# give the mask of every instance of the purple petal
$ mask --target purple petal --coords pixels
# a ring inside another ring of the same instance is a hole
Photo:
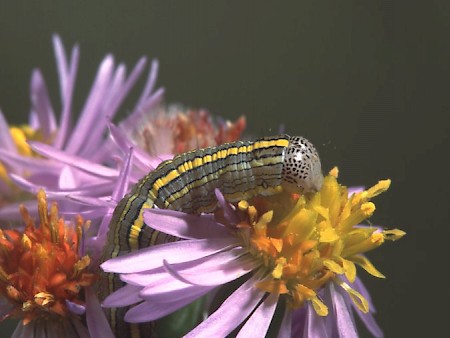
[[[122,307],[131,305],[142,301],[142,299],[139,295],[139,293],[143,288],[139,286],[130,285],[126,285],[106,297],[102,304],[103,307]]]
[[[384,333],[375,320],[373,313],[376,312],[370,295],[368,291],[360,279],[357,277],[353,285],[354,290],[358,291],[364,298],[368,301],[369,305],[370,312],[365,314],[359,310],[347,294],[346,297],[348,298],[347,302],[351,304],[357,314],[374,337],[380,338],[384,337]]]
[[[306,306],[306,315],[303,335],[304,337],[313,338],[326,338],[330,337],[330,332],[327,331],[326,317],[322,317],[317,314],[314,309],[312,305],[308,303]],[[301,334],[296,332],[293,334]]]
[[[333,306],[333,310],[336,320],[337,329],[340,337],[345,338],[358,338],[353,316],[352,315],[351,310],[348,306],[346,300],[340,292],[336,290],[334,283],[328,283],[328,291],[329,291]]]
[[[99,177],[109,177],[114,178],[118,176],[118,170],[108,168],[77,156],[71,155],[64,151],[58,150],[52,147],[42,143],[33,141],[29,143],[33,150],[42,155],[56,160],[60,162],[71,166],[80,169],[80,170]]]
[[[348,188],[348,195],[349,197],[354,194],[357,193],[364,191],[365,187],[363,186],[353,186]]]
[[[145,223],[156,230],[163,232],[167,234],[186,239],[219,238],[231,237],[231,235],[227,229],[220,224],[210,218],[204,217],[197,215],[192,215],[177,211],[162,209],[148,209],[143,214]]]
[[[64,50],[63,44],[58,36],[54,36],[53,40],[56,60],[60,84],[60,93],[62,105],[62,109],[58,132],[55,140],[53,146],[58,149],[62,149],[68,137],[68,132],[70,128],[71,120],[71,109],[73,94],[76,78],[79,59],[79,49],[78,45],[75,45],[72,50],[70,64],[70,68],[67,67],[66,56]]]
[[[19,209],[20,205],[24,205],[27,209],[31,215],[37,215],[37,207],[36,200],[32,200],[28,201],[22,201],[19,203],[11,203],[5,206],[0,209],[0,219],[5,220],[13,221],[22,220],[22,218],[19,212]]]
[[[279,330],[277,338],[291,338],[292,324],[292,311],[286,305],[285,309],[282,322]]]
[[[54,163],[53,167],[48,168],[48,160],[23,156],[18,154],[6,151],[7,150],[0,149],[0,157],[3,163],[12,168],[13,168],[16,173],[20,173],[26,171],[35,172],[37,169],[46,168],[54,173],[59,172],[59,170],[62,166],[58,163]]]
[[[142,249],[135,252],[111,259],[105,262],[101,265],[102,269],[107,272],[124,273],[129,273],[145,271],[161,266],[164,259],[170,258],[171,263],[179,263],[197,259],[203,257],[225,250],[236,245],[237,239],[233,238],[227,238],[223,239],[186,240],[159,245]]]
[[[376,311],[375,307],[373,303],[372,298],[369,292],[360,278],[357,277],[352,285],[352,287],[364,297],[368,302],[370,312],[375,313]]]
[[[238,333],[237,338],[248,338],[255,337],[253,338],[265,337],[270,324],[274,314],[277,304],[279,296],[278,294],[270,294],[258,307],[252,314],[245,324]]]
[[[208,318],[191,331],[185,336],[186,338],[201,337],[225,337],[244,321],[252,312],[266,293],[254,287],[255,282],[260,278],[255,275],[240,287],[224,301],[222,305]]]
[[[373,315],[370,312],[365,314],[366,313],[361,312],[353,303],[352,305],[355,310],[355,311],[366,327],[371,333],[374,337],[380,338],[384,337],[384,333],[375,320]]]
[[[152,96],[148,98],[141,104],[140,109],[143,112],[147,112],[151,111],[154,107],[158,106],[163,99],[164,94],[165,92],[164,88],[158,88]]]
[[[34,112],[35,112],[39,122],[39,128],[42,132],[45,139],[49,139],[56,128],[55,116],[50,100],[47,88],[41,72],[37,69],[33,71],[32,75],[30,93],[31,91],[31,100]]]
[[[128,185],[129,181],[128,179],[131,171],[133,151],[133,148],[130,148],[119,174],[118,180],[115,184],[115,187],[112,194],[112,200],[116,201],[120,201],[129,189]]]
[[[188,271],[191,269],[199,269],[203,270],[208,267],[216,270],[217,264],[223,264],[229,261],[234,260],[246,253],[246,249],[241,248],[233,248],[229,250],[220,252],[215,254],[198,259],[186,262],[171,265],[179,271]],[[174,278],[168,274],[162,265],[155,269],[139,273],[122,275],[121,279],[126,282],[131,284],[152,287],[165,284],[169,280],[174,280]]]
[[[99,117],[101,117],[101,107],[105,98],[105,95],[109,87],[111,77],[114,65],[114,61],[112,55],[107,55],[99,67],[96,78],[77,124],[72,133],[72,135],[67,145],[66,150],[69,154],[77,154],[83,146],[91,129],[90,127],[99,123],[106,123],[106,121],[98,121]]]
[[[232,224],[236,224],[238,221],[235,211],[230,204],[226,200],[222,193],[221,193],[219,189],[215,189],[214,191],[220,207],[224,210],[224,215],[227,220]]]
[[[58,186],[62,189],[64,190],[71,189],[75,189],[77,186],[76,178],[75,177],[72,168],[68,167],[69,166],[64,166],[60,174]]]
[[[110,326],[103,310],[100,305],[100,303],[92,288],[90,287],[85,287],[86,303],[86,320],[89,331],[91,337],[114,338],[114,335],[111,330]]]
[[[13,140],[10,134],[9,127],[9,126],[1,110],[0,111],[0,147],[8,152],[11,152],[15,154],[17,153],[17,150]]]
[[[162,304],[163,303],[171,302],[170,300],[176,299],[178,301],[183,301],[188,298],[191,300],[191,295],[196,294],[202,294],[212,290],[216,286],[197,286],[186,284],[176,280],[174,282],[178,283],[180,287],[171,287],[170,290],[167,288],[162,288],[146,291],[151,291],[151,293],[149,292],[144,296],[142,291],[139,295],[147,301],[154,302]]]
[[[173,312],[177,310],[199,298],[205,294],[211,289],[208,288],[203,288],[198,290],[191,293],[188,293],[186,298],[182,300],[176,300],[165,302],[163,307],[160,303],[148,302],[144,302],[132,308],[126,313],[125,318],[126,322],[136,323],[156,320]]]
[[[220,265],[217,265],[212,269],[208,267],[201,269],[196,268],[180,273],[164,260],[164,266],[169,273],[175,278],[185,283],[196,285],[217,285],[224,284],[232,280],[234,280],[256,269],[261,263],[250,256],[244,256]]]
[[[66,56],[63,44],[59,36],[55,34],[53,37],[53,44],[58,73],[59,77],[60,87],[61,85],[60,92],[61,97],[65,97],[64,96],[65,89],[67,85],[67,77],[68,69],[66,60]]]
[[[135,115],[140,115],[139,113],[145,112],[140,108],[143,104],[148,98],[148,97],[152,92],[155,86],[158,73],[159,65],[157,60],[152,60],[151,66],[144,90],[142,92],[136,104],[136,105],[132,111],[138,113]]]
[[[86,310],[85,306],[75,303],[72,302],[66,299],[66,302],[65,302],[70,312],[77,315],[82,315],[84,314]]]
[[[122,87],[115,96],[112,101],[110,107],[108,107],[108,111],[116,112],[119,106],[123,101],[126,96],[134,85],[142,73],[147,61],[145,57],[141,57],[132,71],[130,75]],[[111,119],[114,115],[110,115]]]
[[[139,148],[135,148],[133,152],[134,159],[136,160],[136,165],[143,170],[143,173],[147,173],[148,171],[157,167],[164,159],[151,157],[145,152]],[[125,151],[134,146],[132,143],[127,137],[121,129],[112,124],[109,125],[112,138],[119,148]]]

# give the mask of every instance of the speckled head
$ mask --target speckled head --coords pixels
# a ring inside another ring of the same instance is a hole
[[[284,153],[283,172],[283,187],[286,191],[294,193],[301,193],[318,191],[321,187],[323,182],[323,177],[321,169],[321,164],[319,156],[313,145],[305,138],[297,136],[292,136],[289,141],[289,144]]]

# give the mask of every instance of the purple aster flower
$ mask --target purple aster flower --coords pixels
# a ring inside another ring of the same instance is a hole
[[[77,45],[72,50],[70,59],[67,58],[61,40],[56,35],[53,40],[60,83],[61,106],[58,123],[51,103],[43,76],[38,69],[33,72],[31,82],[31,97],[32,105],[29,124],[23,128],[9,127],[0,111],[0,191],[3,196],[13,195],[13,188],[9,178],[22,189],[34,193],[44,186],[51,198],[57,198],[68,195],[84,195],[101,198],[112,194],[113,181],[117,180],[119,172],[115,167],[116,157],[122,155],[109,138],[105,138],[109,125],[126,97],[144,70],[146,59],[142,57],[127,77],[124,64],[116,66],[112,55],[107,55],[100,65],[89,95],[76,123],[72,125],[73,114],[72,103],[79,58],[79,50]],[[154,92],[158,64],[154,61],[147,81],[142,93],[130,115],[130,118],[150,108],[161,100],[163,89]],[[15,198],[8,198],[9,205],[0,211],[0,218],[9,219],[16,217],[17,204],[10,204]],[[82,211],[66,200],[60,204],[61,210]],[[31,214],[37,211],[32,202],[29,206]]]
[[[144,222],[151,227],[184,240],[142,249],[107,261],[100,266],[107,272],[118,273],[126,285],[106,298],[103,306],[112,307],[132,306],[125,316],[126,321],[134,323],[153,321],[181,308],[229,282],[239,280],[241,285],[206,319],[190,332],[186,337],[204,337],[225,336],[238,329],[238,337],[263,337],[268,331],[277,306],[283,306],[283,320],[278,333],[279,337],[320,337],[329,336],[352,337],[357,335],[353,312],[357,313],[374,336],[383,336],[373,317],[374,310],[369,294],[355,274],[357,265],[376,277],[384,277],[363,254],[379,246],[386,240],[396,240],[405,234],[399,230],[382,230],[377,227],[363,227],[358,224],[373,214],[375,207],[370,200],[389,188],[390,180],[381,181],[371,188],[348,195],[348,189],[337,182],[337,173],[334,169],[325,179],[322,189],[316,194],[309,196],[281,195],[276,198],[259,197],[232,205],[226,202],[220,192],[216,192],[220,207],[215,214],[191,215],[169,210],[152,209],[144,212]]]

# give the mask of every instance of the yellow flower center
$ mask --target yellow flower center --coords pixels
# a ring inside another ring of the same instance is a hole
[[[32,150],[27,142],[28,141],[43,141],[42,133],[38,130],[33,129],[27,125],[21,126],[14,126],[10,128],[10,134],[16,147],[19,154],[23,156],[30,157],[38,156]],[[12,186],[12,182],[8,176],[8,172],[4,165],[0,161],[0,180],[5,181],[8,185]]]
[[[13,304],[13,308],[7,316],[15,316],[23,319],[23,323],[26,324],[35,319],[51,316],[65,316],[69,313],[66,304],[66,300],[76,303],[82,302],[79,298],[79,293],[82,287],[91,285],[97,277],[86,271],[91,259],[87,256],[80,257],[78,252],[83,223],[82,217],[78,217],[74,228],[67,227],[63,219],[58,217],[58,207],[54,203],[48,212],[45,192],[41,190],[38,194],[38,205],[40,226],[36,227],[28,212],[23,206],[20,210],[25,223],[25,229],[23,233],[16,230],[0,230],[0,295]]]
[[[239,223],[240,234],[249,248],[251,253],[262,260],[267,272],[266,278],[257,284],[258,288],[268,292],[288,295],[288,303],[294,308],[300,307],[307,301],[311,302],[317,314],[324,316],[328,314],[327,306],[319,299],[317,292],[325,283],[333,281],[345,290],[360,310],[366,313],[369,309],[367,300],[360,294],[351,288],[340,276],[345,276],[352,284],[356,277],[356,264],[375,277],[385,278],[363,254],[383,244],[385,240],[395,240],[401,238],[405,233],[400,230],[385,231],[373,226],[357,226],[373,214],[376,205],[369,200],[390,188],[390,180],[382,180],[369,189],[349,196],[347,188],[337,183],[337,169],[333,169],[325,179],[321,190],[317,193],[300,196],[277,195],[272,198],[255,198],[249,202],[241,201],[237,208],[243,213],[245,221]]]

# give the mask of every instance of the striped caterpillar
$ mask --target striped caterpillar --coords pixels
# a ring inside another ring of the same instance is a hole
[[[146,209],[155,207],[181,211],[192,214],[199,214],[203,212],[212,212],[218,203],[213,190],[218,188],[228,202],[234,202],[260,195],[273,195],[282,191],[301,193],[320,190],[323,179],[319,156],[313,145],[303,137],[282,135],[273,137],[267,137],[254,141],[239,141],[193,151],[175,156],[172,160],[164,161],[154,170],[140,180],[128,195],[121,200],[114,211],[108,234],[107,243],[103,253],[103,261],[143,247],[164,243],[175,239],[144,225],[142,213]],[[127,309],[110,309],[109,318],[113,331],[120,332],[135,331],[135,337],[148,337],[151,330],[140,325],[124,323],[120,318]],[[101,292],[104,297],[123,285],[115,274],[106,274]]]

